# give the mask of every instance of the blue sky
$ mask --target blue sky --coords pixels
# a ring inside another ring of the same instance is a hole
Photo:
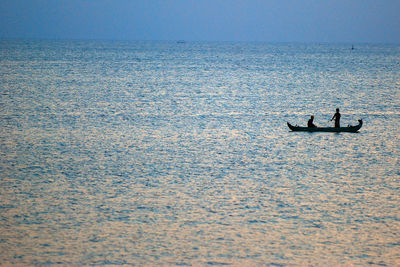
[[[346,42],[351,43],[364,42],[387,43],[400,43],[400,0],[394,0],[279,0],[114,0],[0,0],[0,38],[39,38],[62,39],[106,39],[129,40],[196,40],[205,41],[253,41],[276,42]]]

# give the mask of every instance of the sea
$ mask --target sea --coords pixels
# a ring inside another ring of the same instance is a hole
[[[0,265],[33,266],[90,266],[94,265],[159,266],[400,266],[400,45],[382,44],[364,44],[154,41],[4,40],[0,41]],[[291,132],[286,124],[305,125],[312,114],[316,126],[333,126],[332,118],[337,107],[341,110],[341,126],[357,125],[360,118],[364,124],[358,133],[327,133]]]

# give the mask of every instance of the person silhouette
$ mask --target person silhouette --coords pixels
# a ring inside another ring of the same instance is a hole
[[[313,128],[317,126],[315,124],[314,126],[313,119],[314,121],[314,116],[310,116],[312,117],[308,120],[308,124],[307,124],[309,128]]]
[[[336,112],[330,121],[335,120],[335,127],[338,128],[340,127],[340,120],[341,114],[339,112],[339,107],[338,109],[337,107]]]

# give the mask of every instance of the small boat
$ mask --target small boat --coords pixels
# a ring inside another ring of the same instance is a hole
[[[360,120],[358,120],[359,124],[355,126],[341,127],[306,127],[294,126],[287,122],[288,127],[293,131],[297,131],[316,132],[350,132],[354,133],[359,131],[358,130],[362,127],[363,122],[360,118]]]

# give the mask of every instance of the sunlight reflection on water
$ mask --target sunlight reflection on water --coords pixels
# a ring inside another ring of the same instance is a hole
[[[77,265],[95,264],[182,265],[260,264],[283,265],[400,265],[399,236],[399,123],[400,113],[398,47],[384,47],[384,56],[377,47],[361,46],[360,51],[352,52],[340,45],[312,46],[292,45],[192,43],[180,44],[153,42],[126,43],[122,42],[57,42],[49,44],[44,41],[3,41],[0,65],[2,95],[1,99],[0,263],[38,265],[59,263]],[[366,122],[358,134],[304,133],[289,132],[285,123],[305,124],[310,114],[316,115],[316,125],[327,125],[336,107],[341,107],[343,124],[355,124],[360,117]],[[50,53],[38,54],[39,49],[47,49]]]

